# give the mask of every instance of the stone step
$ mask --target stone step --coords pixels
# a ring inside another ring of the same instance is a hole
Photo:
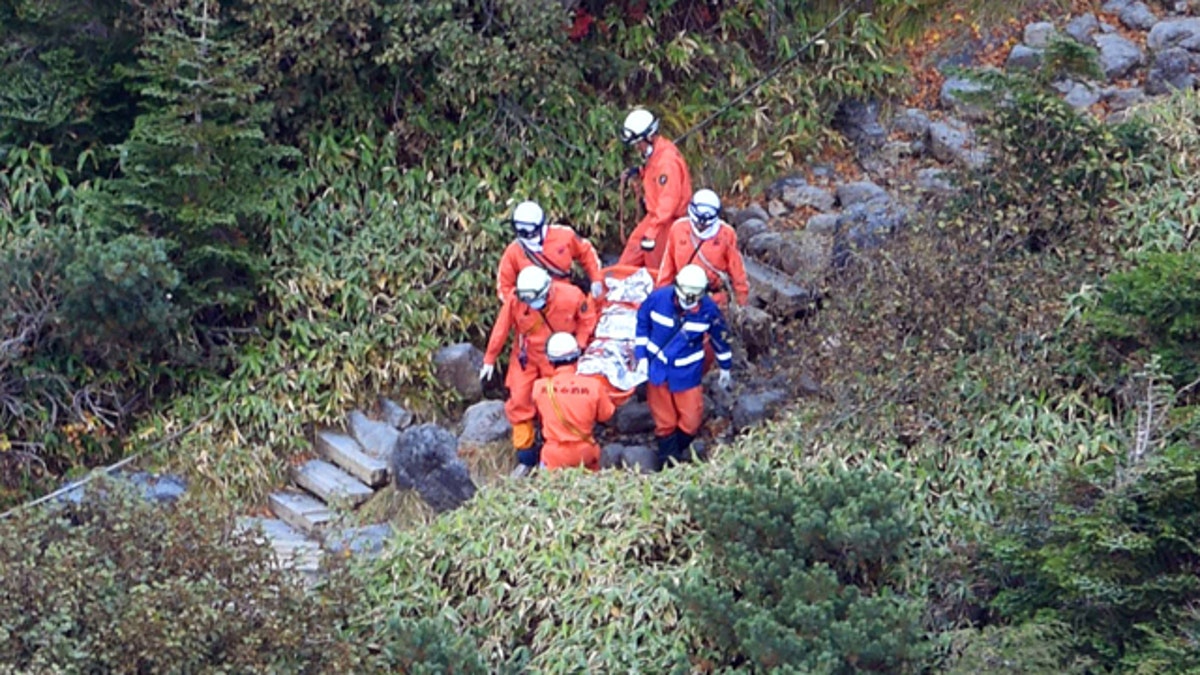
[[[254,517],[242,517],[237,520],[237,527],[244,531],[259,531],[259,540],[271,546],[274,551],[277,563],[282,567],[312,574],[318,570],[323,552],[319,544],[280,520],[272,518]]]
[[[328,504],[335,507],[353,508],[365,501],[374,493],[372,489],[338,467],[323,460],[311,460],[300,466],[292,468],[292,477],[296,484],[314,494]]]
[[[365,485],[372,487],[379,487],[385,485],[388,479],[388,466],[384,459],[367,454],[356,440],[350,436],[332,431],[327,430],[316,433],[316,447],[320,454]]]
[[[322,526],[333,518],[334,514],[326,504],[306,493],[293,490],[286,490],[273,493],[268,496],[268,505],[271,511],[280,519],[295,529],[310,535],[315,534]]]
[[[812,293],[794,282],[782,272],[747,256],[744,264],[751,290],[752,302],[756,297],[771,313],[793,316],[809,309],[815,299]]]

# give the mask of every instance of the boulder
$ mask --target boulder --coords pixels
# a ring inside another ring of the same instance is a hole
[[[1013,46],[1006,61],[1005,68],[1010,71],[1017,70],[1033,71],[1037,69],[1041,66],[1043,59],[1043,50],[1034,48],[1022,44],[1018,44]]]
[[[414,421],[414,414],[391,400],[385,398],[380,400],[380,410],[383,421],[396,429],[402,429],[412,425]]]
[[[637,400],[630,400],[617,409],[612,421],[613,425],[620,434],[639,434],[652,432],[656,426],[648,404]]]
[[[834,196],[824,189],[810,185],[786,187],[781,194],[781,199],[791,210],[807,206],[814,208],[819,211],[825,212],[832,209],[835,201]]]
[[[1145,61],[1145,57],[1141,49],[1131,41],[1118,34],[1095,36],[1094,41],[1100,53],[1100,64],[1106,78],[1112,80],[1124,77]]]
[[[771,218],[783,216],[790,213],[790,209],[781,200],[773,199],[768,202],[767,210]]]
[[[634,445],[610,444],[603,447],[601,453],[601,468],[623,468],[637,471],[644,474],[654,473],[657,469],[657,454],[655,450],[645,445]]]
[[[1056,30],[1052,22],[1034,22],[1025,26],[1023,33],[1023,44],[1034,49],[1041,49],[1045,48],[1056,34]]]
[[[458,393],[465,401],[476,401],[482,398],[483,389],[478,374],[483,364],[483,352],[470,343],[459,343],[439,349],[434,356],[435,373],[440,382]]]
[[[817,234],[832,234],[835,228],[838,220],[838,214],[832,213],[821,213],[813,215],[809,218],[806,224],[806,230]]]
[[[930,151],[933,157],[942,163],[961,163],[966,151],[973,143],[972,135],[969,129],[953,120],[934,122],[930,127]]]
[[[479,445],[499,441],[508,437],[512,427],[505,414],[504,402],[496,400],[485,400],[474,404],[465,411],[462,420],[462,431],[459,436],[458,442],[467,445]]]
[[[1141,88],[1132,88],[1110,87],[1102,91],[1102,99],[1107,102],[1111,110],[1115,112],[1123,111],[1136,104],[1143,102],[1146,98],[1145,93]]]
[[[890,196],[885,189],[870,181],[860,181],[838,185],[836,191],[838,201],[844,209],[859,204],[863,204],[877,200],[890,200]]]
[[[909,108],[900,112],[892,119],[891,123],[894,130],[922,140],[929,130],[930,118],[926,112],[917,108]]]
[[[351,435],[359,444],[368,455],[378,458],[386,458],[394,447],[399,434],[397,430],[389,424],[369,419],[361,411],[355,410],[348,415],[348,429]]]
[[[1151,95],[1165,94],[1174,89],[1191,89],[1195,83],[1195,76],[1190,72],[1192,58],[1190,53],[1184,49],[1177,47],[1171,47],[1163,50],[1155,54],[1154,62],[1149,71],[1145,86],[1145,92]]]
[[[746,258],[745,266],[751,290],[751,301],[754,305],[764,308],[773,314],[784,316],[795,316],[810,308],[815,299],[812,293],[794,282],[781,272],[751,258]]]
[[[1085,111],[1101,100],[1101,92],[1094,86],[1088,83],[1075,82],[1071,88],[1064,97],[1065,102],[1077,111]]]
[[[888,134],[879,120],[879,105],[877,101],[860,101],[851,99],[840,102],[834,114],[832,127],[844,135],[855,147],[860,154],[870,154],[881,147]]]
[[[973,121],[980,121],[987,118],[987,110],[977,102],[965,100],[972,94],[985,91],[986,87],[982,83],[972,80],[959,77],[949,77],[944,82],[940,91],[939,100],[944,109],[965,119]]]
[[[732,414],[732,426],[735,431],[741,431],[764,420],[779,411],[791,398],[789,393],[781,389],[772,389],[767,391],[739,396],[733,405]]]
[[[746,250],[747,242],[757,235],[768,231],[767,223],[761,219],[753,218],[745,221],[738,225],[736,230],[739,246],[742,250]]]
[[[857,252],[879,247],[886,237],[907,223],[908,219],[908,210],[894,202],[873,202],[868,204],[859,204],[843,212],[840,216],[831,253],[832,263],[836,268],[844,267]]]
[[[745,247],[747,253],[752,256],[770,263],[772,258],[776,257],[776,252],[783,246],[783,237],[782,233],[770,231],[766,231],[754,236],[746,242]]]
[[[807,180],[803,174],[793,173],[776,180],[767,188],[766,195],[768,202],[781,200],[784,191],[789,188],[796,188],[808,185]],[[768,204],[768,212],[771,210]]]
[[[1100,23],[1097,17],[1093,14],[1084,14],[1071,19],[1064,29],[1064,33],[1077,42],[1086,46],[1094,46],[1093,41],[1093,37],[1100,29]]]
[[[755,202],[750,204],[746,207],[738,210],[734,216],[732,224],[738,227],[751,220],[759,220],[765,223],[769,218],[769,214],[759,203]]]
[[[904,158],[918,156],[924,147],[924,143],[917,141],[913,142],[898,140],[888,141],[877,153],[880,160],[888,167],[895,167],[899,165]]]
[[[1182,48],[1192,52],[1200,51],[1200,18],[1194,17],[1187,17],[1161,21],[1154,25],[1147,35],[1146,44],[1149,50],[1156,53],[1174,47]]]
[[[731,307],[728,318],[732,337],[745,348],[748,359],[754,360],[761,354],[768,352],[776,342],[774,327],[774,322],[771,317],[765,310],[751,306],[741,306],[735,308]]]
[[[1125,26],[1131,29],[1143,31],[1148,31],[1158,22],[1158,18],[1145,3],[1140,1],[1131,3],[1119,11],[1119,21]]]
[[[400,433],[391,457],[390,466],[394,484],[399,489],[415,489],[434,510],[439,513],[458,507],[475,495],[476,489],[466,466],[457,455],[457,440],[451,432],[435,424],[427,424],[407,428]]]
[[[768,232],[757,235],[747,245],[748,253],[758,259],[803,282],[816,281],[828,266],[831,237],[807,231]]]

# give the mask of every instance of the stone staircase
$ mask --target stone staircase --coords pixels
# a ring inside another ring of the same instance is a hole
[[[389,483],[390,473],[388,458],[401,430],[412,423],[412,415],[393,402],[385,400],[381,403],[382,420],[376,420],[357,410],[347,415],[346,430],[325,429],[315,432],[314,448],[318,457],[291,469],[292,484],[268,495],[268,508],[274,517],[245,517],[238,520],[238,527],[256,531],[273,549],[279,565],[301,573],[310,580],[316,579],[324,555],[376,555],[392,532],[390,524],[352,526],[347,524],[351,513]]]

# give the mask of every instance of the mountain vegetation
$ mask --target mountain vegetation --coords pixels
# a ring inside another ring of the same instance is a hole
[[[413,0],[112,1],[8,0],[0,9],[0,498],[14,505],[85,469],[141,451],[153,463],[185,470],[199,489],[166,511],[118,497],[23,512],[0,521],[0,661],[19,672],[56,669],[134,672],[159,670],[481,672],[1196,672],[1200,667],[1200,468],[1196,461],[1197,206],[1200,100],[1191,90],[1147,103],[1118,124],[1075,113],[1051,88],[1052,73],[1092,67],[1087,49],[1051,48],[1044,76],[983,74],[994,92],[982,131],[994,161],[956,176],[957,197],[928,207],[911,227],[827,276],[821,310],[781,329],[781,373],[812,373],[822,393],[715,451],[710,462],[646,477],[567,473],[489,487],[463,508],[400,533],[377,560],[350,560],[311,590],[268,566],[263,548],[231,527],[231,512],[258,503],[304,446],[305,431],[385,392],[434,417],[459,405],[434,379],[429,355],[447,341],[481,340],[496,308],[491,286],[512,200],[530,197],[595,241],[614,244],[620,227],[615,179],[628,161],[614,131],[629,105],[654,105],[671,137],[701,126],[680,143],[698,179],[736,200],[770,177],[842,149],[830,123],[840,101],[871,96],[888,102],[924,96],[911,50],[933,31],[995,18],[996,3],[902,0],[863,2],[815,42],[808,41],[843,9],[839,2],[635,0],[436,2]],[[744,101],[734,97],[771,73]]]

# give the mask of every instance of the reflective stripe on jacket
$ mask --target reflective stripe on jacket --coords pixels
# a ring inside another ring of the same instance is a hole
[[[728,370],[732,365],[732,355],[726,336],[726,325],[720,310],[711,298],[704,296],[695,308],[686,312],[678,306],[673,286],[655,290],[639,308],[637,318],[635,355],[638,359],[647,358],[649,363],[649,382],[658,386],[665,382],[673,393],[700,386],[703,373],[704,351],[704,336],[709,335],[720,368]]]

